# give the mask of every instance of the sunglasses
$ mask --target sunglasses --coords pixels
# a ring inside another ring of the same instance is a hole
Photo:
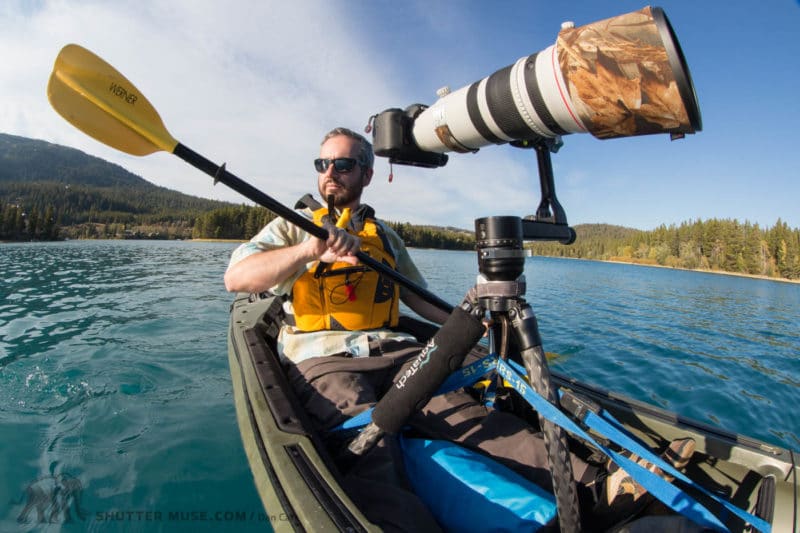
[[[334,169],[337,173],[347,173],[353,170],[358,162],[358,160],[354,158],[342,158],[328,159],[319,158],[314,160],[314,165],[317,172],[321,173],[325,173],[332,164]]]

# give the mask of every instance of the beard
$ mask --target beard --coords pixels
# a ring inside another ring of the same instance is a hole
[[[327,195],[331,193],[334,197],[334,206],[337,207],[350,205],[359,202],[363,189],[363,175],[357,182],[349,186],[344,185],[342,182],[334,179],[326,181],[319,186],[319,192],[324,202],[327,202]],[[330,182],[335,183],[339,187],[334,191],[332,191],[326,194],[325,190]]]

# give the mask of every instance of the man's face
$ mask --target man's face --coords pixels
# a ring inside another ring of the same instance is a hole
[[[372,175],[372,169],[366,169],[360,164],[356,164],[354,168],[348,172],[337,172],[332,164],[323,172],[318,174],[318,185],[320,194],[325,203],[329,194],[334,194],[334,205],[339,208],[349,207],[353,210],[359,205],[363,187],[370,183]],[[350,158],[358,159],[360,146],[359,141],[343,135],[338,135],[328,139],[320,148],[320,159]]]

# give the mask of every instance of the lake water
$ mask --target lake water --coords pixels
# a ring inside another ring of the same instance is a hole
[[[223,289],[222,276],[234,244],[185,242],[75,241],[62,243],[0,244],[0,531],[263,531],[274,518],[265,513],[255,490],[236,426],[226,351],[226,334],[231,296]],[[800,285],[692,272],[563,259],[529,258],[526,267],[528,299],[536,312],[546,351],[559,354],[550,364],[553,369],[703,421],[795,450],[800,448]],[[476,280],[475,253],[411,250],[433,291],[455,304]],[[56,482],[71,478],[80,484],[82,518],[72,509],[72,523],[39,524],[35,510],[25,513],[26,489]]]

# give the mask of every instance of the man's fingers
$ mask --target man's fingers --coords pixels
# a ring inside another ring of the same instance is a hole
[[[338,261],[344,262],[352,265],[355,266],[358,264],[358,260],[355,256],[351,255],[345,255],[337,258]]]
[[[327,243],[329,247],[333,247],[341,244],[347,240],[348,235],[346,231],[329,225],[327,227],[329,234],[328,238]]]
[[[360,239],[356,236],[349,233],[346,230],[332,227],[328,227],[329,233],[329,237],[326,243],[329,252],[341,257],[355,254],[360,248]],[[353,257],[353,265],[358,261]],[[348,260],[347,262],[352,262]]]

